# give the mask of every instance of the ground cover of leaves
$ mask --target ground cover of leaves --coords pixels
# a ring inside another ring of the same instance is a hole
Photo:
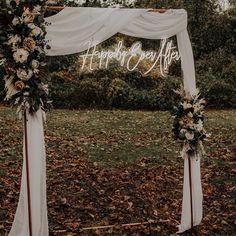
[[[80,111],[55,110],[48,114],[45,130],[47,157],[48,212],[50,235],[176,235],[176,226],[180,221],[183,175],[183,160],[178,156],[179,146],[173,139],[171,132],[171,118],[168,112],[122,111],[117,110],[111,111],[94,111],[90,110]],[[235,235],[236,221],[236,210],[235,205],[236,191],[236,110],[220,110],[218,111],[207,111],[206,127],[208,131],[212,133],[212,138],[206,145],[207,156],[202,160],[202,181],[204,197],[204,217],[200,226],[196,227],[195,235]],[[7,235],[11,227],[19,196],[22,159],[22,130],[21,123],[9,108],[0,108],[0,235]],[[84,227],[106,225],[115,224],[115,227],[102,230],[93,230],[81,231]],[[154,221],[154,223],[122,227],[121,224],[143,222]],[[190,235],[190,231],[183,234]]]

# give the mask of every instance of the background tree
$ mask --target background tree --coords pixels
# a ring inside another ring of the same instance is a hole
[[[208,101],[209,107],[235,107],[236,105],[236,38],[236,0],[230,0],[229,8],[223,11],[219,1],[217,0],[167,0],[163,1],[149,0],[140,0],[131,2],[127,0],[114,1],[110,0],[83,0],[79,1],[63,0],[57,0],[55,5],[95,7],[113,7],[118,5],[121,7],[178,9],[183,8],[187,10],[188,14],[188,29],[193,47],[196,67],[197,80],[197,84]],[[132,109],[168,109],[173,106],[175,98],[171,91],[176,86],[182,82],[180,64],[173,65],[170,71],[170,77],[163,79],[157,79],[150,77],[144,77],[136,72],[132,73],[128,73],[121,68],[117,68],[116,64],[111,65],[110,70],[97,70],[92,73],[88,72],[82,74],[79,69],[78,54],[61,57],[48,57],[49,67],[52,76],[50,83],[55,107],[73,108],[93,106],[106,107],[120,107]],[[159,46],[159,40],[152,40],[138,39],[118,34],[101,44],[100,47],[109,47],[117,42],[118,40],[123,39],[127,47],[131,46],[133,42],[140,40],[143,44],[143,48],[156,50]],[[127,94],[122,101],[118,98],[123,94]],[[57,12],[49,11],[47,15],[56,14]],[[77,102],[71,104],[72,100]],[[0,83],[1,88],[4,85]]]

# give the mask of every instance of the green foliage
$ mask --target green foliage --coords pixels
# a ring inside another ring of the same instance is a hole
[[[208,55],[202,59],[197,61],[196,66],[196,71],[198,72],[197,83],[203,95],[207,100],[208,104],[208,107],[223,108],[236,107],[236,72],[235,74],[236,62],[234,55],[229,55],[226,49],[218,49]]]
[[[48,83],[50,91],[51,91],[51,95],[53,98],[53,107],[56,108],[63,108],[68,107],[66,108],[71,108],[70,102],[74,101],[74,98],[71,97],[71,95],[75,90],[78,87],[70,81],[59,76],[52,74],[52,75]]]
[[[166,109],[171,109],[175,103],[176,97],[172,90],[178,87],[181,82],[181,78],[170,77],[163,79],[162,78],[154,79],[150,77],[144,77],[137,72],[128,73],[120,72],[115,72],[116,76],[115,77],[109,76],[108,70],[104,70],[97,73],[86,74],[81,77],[79,77],[77,81],[70,81],[54,74],[49,83],[49,88],[53,88],[52,93],[54,100],[53,104],[55,108],[71,108],[71,109],[92,107],[111,108],[134,109],[148,109],[152,110],[159,109],[165,110]]]

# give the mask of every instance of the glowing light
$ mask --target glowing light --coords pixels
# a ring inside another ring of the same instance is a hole
[[[142,51],[142,42],[135,42],[128,50],[123,47],[123,41],[119,41],[117,45],[113,51],[109,50],[105,51],[105,50],[98,51],[97,47],[95,42],[88,42],[88,48],[86,53],[80,56],[83,60],[81,70],[85,68],[86,64],[88,65],[90,71],[94,70],[94,65],[95,60],[99,62],[99,69],[104,68],[108,69],[110,60],[114,59],[119,62],[120,66],[125,67],[129,71],[138,70],[139,65],[145,60],[150,62],[149,64],[150,66],[143,71],[140,71],[142,74],[147,75],[153,70],[158,68],[162,76],[164,77],[168,74],[169,66],[175,61],[179,61],[180,57],[179,53],[174,45],[172,40],[163,39],[161,42],[160,47],[158,51]]]

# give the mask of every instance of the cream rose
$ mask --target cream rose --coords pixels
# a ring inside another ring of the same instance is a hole
[[[185,129],[181,129],[180,132],[182,134],[184,134],[188,131]]]
[[[25,70],[21,68],[17,70],[17,77],[24,81],[25,81],[29,80],[32,76],[33,75],[33,71],[29,69],[28,71]]]
[[[17,49],[16,53],[15,51],[13,55],[15,61],[17,62],[24,63],[26,61],[27,61],[29,55],[28,51],[27,51],[23,48],[19,48],[21,49]]]
[[[39,61],[38,61],[34,59],[35,60],[32,60],[31,64],[33,69],[37,69],[39,66],[40,65]]]

